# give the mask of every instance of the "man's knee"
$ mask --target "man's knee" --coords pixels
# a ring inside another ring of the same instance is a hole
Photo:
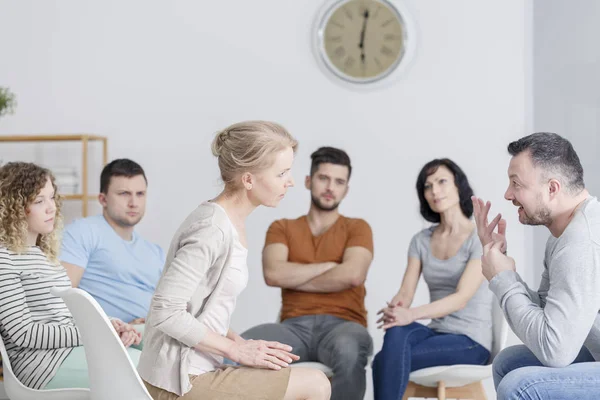
[[[332,340],[331,346],[331,350],[334,361],[338,366],[343,365],[350,369],[357,367],[363,368],[367,365],[369,356],[372,352],[372,339],[367,330],[363,328],[365,330],[360,330],[356,329],[351,332],[345,332],[338,335]]]
[[[497,399],[500,400],[516,399],[518,394],[523,392],[526,387],[530,385],[530,378],[527,372],[527,368],[521,368],[506,373],[496,389],[497,395]]]
[[[494,373],[500,377],[502,377],[506,375],[514,369],[520,367],[523,363],[518,362],[523,359],[524,355],[528,355],[530,352],[526,346],[522,345],[515,345],[504,349],[496,356],[493,362],[493,369]]]

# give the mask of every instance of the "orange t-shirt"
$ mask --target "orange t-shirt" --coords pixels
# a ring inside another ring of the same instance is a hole
[[[267,233],[265,246],[275,243],[281,243],[287,246],[289,251],[288,262],[306,264],[328,262],[342,263],[344,253],[346,248],[358,246],[366,248],[373,253],[373,244],[372,231],[367,222],[361,219],[348,218],[340,215],[336,222],[322,235],[314,237],[310,229],[306,215],[294,220],[282,219],[271,224]],[[366,292],[364,285],[332,293],[317,293],[298,291],[291,289],[282,289],[282,300],[281,321],[290,318],[308,315],[326,314],[331,315],[367,326],[367,313],[364,303]]]

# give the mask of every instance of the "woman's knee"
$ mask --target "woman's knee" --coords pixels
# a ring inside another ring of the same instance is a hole
[[[329,400],[331,396],[331,385],[330,381],[325,374],[321,371],[314,371],[314,376],[310,379],[315,383],[316,393],[317,397],[315,398]]]
[[[286,400],[309,399],[328,400],[331,395],[331,385],[329,380],[322,371],[311,368],[301,368],[292,368],[290,372],[290,377],[287,390],[284,399]]]
[[[397,326],[387,329],[385,333],[384,340],[384,348],[386,344],[391,344],[399,342],[406,341],[409,335],[414,332],[423,329],[427,329],[424,325],[414,322],[410,324],[405,326]]]

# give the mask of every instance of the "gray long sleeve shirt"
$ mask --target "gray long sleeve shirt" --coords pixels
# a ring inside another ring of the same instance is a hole
[[[514,332],[544,365],[552,367],[564,367],[572,363],[583,346],[589,350],[596,361],[600,361],[600,204],[595,197],[589,197],[576,212],[563,234],[557,238],[550,236],[546,245],[543,274],[537,293],[529,289],[516,272],[504,271],[494,277],[490,282],[490,288],[498,298],[508,322]]]

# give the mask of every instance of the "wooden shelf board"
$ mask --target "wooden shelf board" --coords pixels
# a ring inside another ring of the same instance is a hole
[[[84,199],[84,195],[82,194],[69,194],[65,195],[61,195],[61,197],[65,200],[82,200]],[[90,200],[92,200],[97,199],[98,195],[99,194],[89,194],[87,197],[88,202]]]
[[[65,135],[57,134],[55,135],[0,135],[0,142],[28,142],[51,141],[80,141],[86,139],[89,141],[102,141],[108,139],[105,137],[97,135],[83,134],[71,134]]]

